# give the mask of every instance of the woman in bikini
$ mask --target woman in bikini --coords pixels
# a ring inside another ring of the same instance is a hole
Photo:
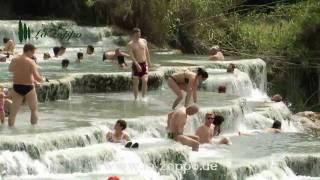
[[[118,143],[125,144],[125,147],[130,148],[138,148],[138,143],[134,143],[133,145],[131,141],[130,143],[130,138],[128,134],[123,131],[126,129],[127,125],[126,121],[122,120],[118,120],[115,125],[114,128],[114,132],[108,132],[106,136],[107,140],[108,141],[114,143]]]
[[[191,72],[193,71],[186,70],[182,72],[175,73],[170,76],[168,80],[168,85],[171,89],[177,96],[173,104],[172,109],[175,109],[178,104],[180,103],[183,98],[183,92],[181,91],[185,91],[187,93],[186,95],[185,102],[184,106],[187,107],[189,104],[191,98],[191,94],[193,97],[193,101],[197,103],[197,90],[198,86],[200,83],[208,78],[208,73],[204,70],[202,68],[198,68],[197,73]]]

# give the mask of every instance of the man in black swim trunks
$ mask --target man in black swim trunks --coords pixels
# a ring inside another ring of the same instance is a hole
[[[23,48],[23,54],[13,59],[12,60],[9,66],[9,70],[13,75],[13,83],[12,102],[10,114],[9,119],[9,126],[14,126],[17,113],[24,98],[31,111],[31,124],[33,125],[37,123],[37,95],[34,87],[34,83],[39,82],[43,82],[43,79],[38,72],[36,63],[31,59],[34,54],[36,49],[34,45],[30,44],[25,44]]]
[[[119,67],[124,69],[125,68],[128,66],[126,62],[125,61],[125,57],[128,58],[130,57],[130,55],[120,50],[120,48],[116,48],[114,52],[105,52],[103,55],[103,61],[105,61],[107,59],[111,60],[111,62],[112,62],[117,59],[117,60]]]

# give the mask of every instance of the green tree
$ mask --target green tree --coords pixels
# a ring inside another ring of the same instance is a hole
[[[19,20],[19,24],[18,33],[20,43],[22,43],[23,39],[23,26],[21,20]]]
[[[28,38],[30,41],[31,37],[31,31],[29,26],[28,28]]]
[[[28,31],[26,23],[24,23],[23,37],[23,38],[26,42],[28,35]]]

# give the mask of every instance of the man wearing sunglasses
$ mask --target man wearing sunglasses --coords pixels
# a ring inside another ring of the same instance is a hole
[[[211,143],[213,139],[214,142],[220,144],[231,144],[230,140],[227,138],[220,138],[218,139],[212,138],[219,135],[220,133],[220,127],[224,119],[222,116],[215,116],[214,113],[206,113],[205,118],[204,124],[197,129],[196,134],[199,138],[199,140],[200,144]]]

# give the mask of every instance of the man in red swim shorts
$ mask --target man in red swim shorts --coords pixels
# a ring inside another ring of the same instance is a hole
[[[141,32],[139,28],[134,28],[131,35],[131,39],[132,39],[128,44],[128,48],[130,56],[131,57],[133,61],[132,66],[133,86],[134,97],[136,101],[137,100],[139,89],[138,90],[139,85],[139,81],[141,78],[142,82],[142,97],[144,97],[147,91],[148,73],[148,67],[150,67],[151,66],[149,50],[148,49],[147,42],[146,40],[141,38]]]

